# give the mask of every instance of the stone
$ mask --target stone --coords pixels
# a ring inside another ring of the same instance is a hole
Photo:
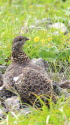
[[[42,59],[43,58],[37,58],[39,59],[34,58],[33,60],[32,58],[32,62],[41,67],[44,69],[45,69],[46,72],[48,72],[48,68],[49,66],[48,62]]]
[[[3,74],[4,73],[7,67],[8,66],[2,65],[0,65],[0,70]]]
[[[3,101],[8,98],[12,97],[12,96],[16,95],[14,91],[13,93],[14,89],[13,91],[12,87],[3,85],[3,86],[0,87],[0,99]],[[15,91],[16,91],[16,90],[15,89]]]
[[[60,86],[61,88],[70,89],[70,80],[65,80],[64,82],[60,83]]]
[[[3,104],[8,112],[13,111],[19,111],[21,106],[20,103],[18,96],[13,96],[11,97],[6,99]]]
[[[4,111],[0,108],[0,119],[4,117],[5,115]]]
[[[48,26],[51,30],[51,28],[61,31],[63,33],[67,32],[67,28],[64,23],[58,22],[56,23],[54,23]]]
[[[1,70],[0,72],[0,86],[4,85],[3,84],[3,78]]]

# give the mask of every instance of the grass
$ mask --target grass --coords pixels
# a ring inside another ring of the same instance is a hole
[[[1,0],[0,3],[0,50],[0,64],[7,65],[10,63],[10,59],[12,43],[12,40],[15,36],[20,35],[24,35],[31,39],[25,45],[24,49],[27,54],[31,59],[33,58],[37,58],[42,57],[42,58],[50,63],[51,67],[54,67],[54,72],[60,72],[61,68],[63,67],[65,71],[68,79],[70,78],[70,70],[68,74],[68,70],[67,73],[66,70],[70,65],[70,30],[69,26],[70,14],[70,0],[66,0],[65,2],[62,2],[62,0],[33,0],[21,0],[23,1],[17,0],[12,0],[12,3],[11,0]],[[15,113],[11,115],[11,111],[10,114],[9,112],[6,118],[3,122],[3,125],[46,125],[69,125],[70,123],[70,100],[69,97],[66,101],[63,99],[58,101],[57,104],[52,104],[52,101],[50,104],[50,109],[49,109],[44,105],[46,104],[43,105],[42,110],[33,108],[30,107],[31,111],[32,111],[30,114],[24,115],[20,113]],[[47,28],[50,22],[51,23],[55,23],[58,22],[64,23],[67,28],[68,32],[66,35],[61,30],[55,29],[51,29]],[[55,34],[56,30],[58,33],[58,35]],[[47,20],[47,21],[44,20],[48,19]]]
[[[22,124],[27,125],[69,125],[70,123],[70,98],[65,101],[63,100],[65,100],[64,97],[58,101],[57,104],[52,104],[54,103],[50,102],[50,109],[48,109],[46,105],[43,103],[43,105],[41,109],[34,108],[30,107],[30,111],[32,111],[28,114],[29,113],[23,113],[23,114],[20,112],[21,113],[9,112],[5,120],[2,121],[1,124],[6,125],[24,125]]]
[[[47,29],[46,26],[50,25],[48,24],[49,22],[53,23],[57,22],[61,22],[63,23],[68,27],[69,15],[70,14],[66,14],[67,12],[69,13],[69,10],[67,9],[69,6],[69,0],[65,2],[60,1],[62,0],[56,1],[54,0],[52,4],[51,0],[46,2],[45,0],[43,1],[38,1],[34,0],[33,3],[31,0],[29,1],[25,1],[25,0],[21,2],[19,0],[17,1],[12,1],[11,6],[8,1],[8,0],[5,2],[6,1],[0,3],[1,5],[1,11],[0,16],[1,20],[0,25],[1,31],[0,29],[1,38],[0,45],[1,43],[0,50],[0,56],[1,54],[0,60],[0,64],[5,64],[9,63],[5,60],[8,59],[11,53],[11,47],[12,39],[17,35],[25,35],[30,38],[30,41],[26,43],[25,47],[25,51],[31,59],[32,58],[37,58],[41,57],[46,60],[53,63],[57,64],[58,61],[66,62],[66,59],[69,64],[70,60],[70,34],[69,32],[66,36],[61,30],[51,29]],[[41,22],[42,19],[46,20],[45,19],[49,18],[49,20],[44,23]],[[37,28],[30,29],[30,25],[31,26],[33,25]],[[52,33],[56,31],[58,31],[58,35]],[[34,39],[38,37],[40,39],[37,41]],[[70,29],[68,28],[68,33]],[[25,31],[29,30],[28,31],[28,32]]]

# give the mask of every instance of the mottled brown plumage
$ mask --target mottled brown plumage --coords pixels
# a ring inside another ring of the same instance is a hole
[[[3,77],[4,85],[7,84],[12,85],[13,86],[15,82],[13,78],[20,75],[22,72],[23,66],[24,68],[27,64],[28,66],[28,64],[30,60],[26,54],[22,51],[22,45],[24,45],[25,41],[29,39],[28,38],[21,36],[16,37],[13,41],[12,46],[12,62],[8,67],[6,70],[6,71]]]
[[[12,62],[7,69],[4,75],[4,82],[5,86],[7,84],[11,85],[15,87],[20,96],[23,101],[26,100],[31,103],[34,103],[35,99],[36,94],[37,95],[42,96],[40,95],[45,95],[45,97],[52,96],[53,99],[53,101],[55,96],[53,91],[52,88],[52,83],[50,79],[48,77],[44,69],[39,66],[35,65],[22,50],[22,46],[23,46],[26,40],[27,40],[29,39],[23,36],[19,36],[15,38],[13,42],[12,51]]]

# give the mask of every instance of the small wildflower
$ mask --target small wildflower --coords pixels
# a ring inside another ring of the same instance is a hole
[[[32,4],[31,6],[30,4],[30,8],[33,8]]]
[[[39,40],[39,37],[35,37],[34,40],[36,42],[40,41]]]
[[[68,41],[68,44],[70,44],[70,41]]]
[[[62,31],[59,33],[64,34],[64,32]]]
[[[45,39],[42,39],[42,43],[45,43]]]
[[[52,41],[52,38],[48,38],[48,41]]]

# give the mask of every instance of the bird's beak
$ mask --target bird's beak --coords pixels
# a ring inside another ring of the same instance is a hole
[[[26,38],[26,40],[31,40],[28,38]]]

